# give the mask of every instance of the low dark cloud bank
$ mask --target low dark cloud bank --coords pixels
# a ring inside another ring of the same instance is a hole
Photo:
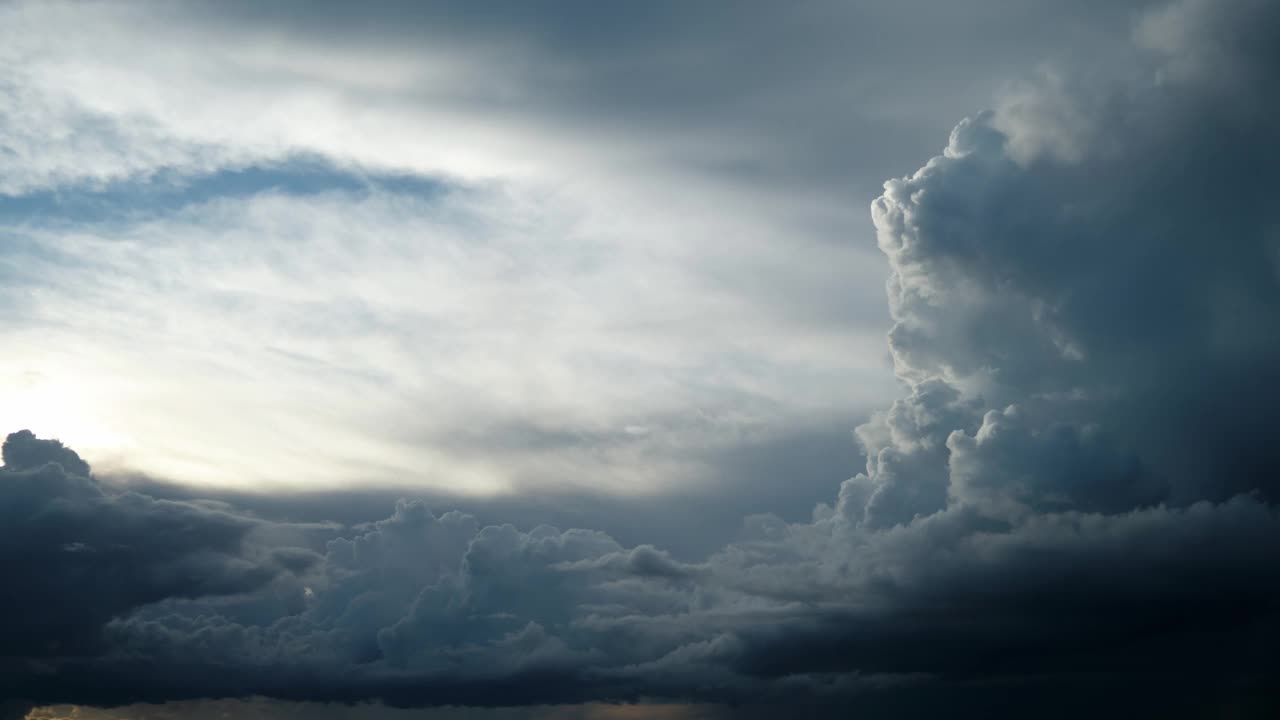
[[[9,436],[0,473],[1,697],[97,704],[254,695],[314,701],[503,705],[659,698],[742,704],[803,703],[903,717],[944,712],[1077,717],[1080,713],[1260,717],[1276,710],[1280,674],[1280,442],[1280,210],[1274,173],[1280,165],[1280,5],[1245,1],[1182,3],[1144,19],[1135,32],[1145,62],[1128,77],[1076,82],[1052,78],[957,126],[944,152],[910,177],[891,181],[871,211],[890,267],[891,349],[906,395],[856,431],[868,466],[802,524],[763,514],[746,518],[742,539],[692,563],[653,545],[624,546],[596,530],[482,525],[471,515],[403,502],[383,521],[348,528],[271,523],[222,503],[168,500],[104,490],[72,450],[23,432]]]

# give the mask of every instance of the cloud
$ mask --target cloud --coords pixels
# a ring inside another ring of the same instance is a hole
[[[399,504],[390,518],[318,540],[314,565],[305,542],[245,575],[207,569],[196,587],[157,585],[153,596],[123,598],[94,622],[105,630],[100,654],[66,660],[20,646],[19,658],[40,661],[9,680],[39,701],[110,702],[251,695],[338,702],[379,698],[392,706],[566,703],[659,697],[743,704],[798,703],[818,711],[930,717],[957,708],[987,716],[1077,717],[1084,712],[1198,717],[1232,710],[1261,717],[1273,709],[1280,621],[1280,521],[1274,436],[1280,412],[1267,390],[1280,380],[1280,273],[1271,169],[1278,163],[1270,43],[1227,41],[1280,31],[1269,5],[1245,2],[1179,4],[1139,26],[1142,42],[1156,50],[1129,75],[1027,88],[957,126],[943,152],[911,176],[890,181],[872,209],[880,247],[889,261],[890,351],[906,394],[855,432],[868,464],[804,523],[760,514],[746,520],[742,537],[695,563],[676,559],[654,544],[626,547],[602,530],[484,524],[463,512],[437,514],[412,501]],[[231,529],[200,546],[238,568],[257,557],[244,547],[246,518],[187,503],[182,513],[209,512]],[[55,465],[5,471],[5,478],[54,477],[41,503],[92,485]],[[15,570],[64,591],[77,579],[54,563]],[[1249,81],[1226,90],[1241,102],[1226,106],[1209,69],[1223,66]],[[55,534],[28,546],[42,553],[103,544]],[[43,444],[33,457],[77,459],[62,446]],[[105,526],[128,539],[133,524]]]
[[[1073,52],[1084,40],[1098,56],[1119,43],[1125,3],[1072,7],[980,0],[957,10],[925,2],[781,9],[759,4],[740,14],[664,1],[626,12],[577,3],[555,12],[477,12],[471,3],[390,3],[355,14],[341,4],[219,5],[10,3],[0,10],[0,58],[11,71],[0,89],[0,213],[17,215],[0,238],[0,328],[8,340],[40,346],[0,365],[0,374],[25,390],[0,409],[0,424],[62,436],[104,472],[119,468],[201,484],[321,484],[446,485],[488,494],[571,483],[619,491],[704,485],[742,472],[738,457],[792,439],[817,442],[892,398],[895,388],[884,358],[882,270],[860,200],[873,198],[885,173],[902,172],[978,97],[1042,53]],[[303,192],[299,168],[310,168],[332,192]],[[247,376],[281,389],[278,394],[244,393]],[[275,192],[248,192],[262,175],[283,178]],[[248,415],[279,429],[275,438],[243,421]],[[450,407],[451,423],[421,407]],[[958,53],[967,63],[936,62]]]
[[[28,715],[28,720],[195,720],[232,717],[254,720],[304,718],[311,720],[346,720],[356,718],[379,720],[627,720],[633,718],[665,720],[709,720],[728,716],[721,708],[709,706],[662,704],[587,704],[576,706],[537,706],[525,708],[497,708],[453,707],[406,710],[371,704],[336,705],[313,703],[288,703],[256,698],[248,700],[232,700],[127,706],[113,709],[68,706],[39,708]]]
[[[89,465],[74,451],[66,447],[59,440],[41,440],[27,429],[9,434],[3,445],[3,466],[9,470],[18,471],[39,469],[50,463],[55,464],[67,475],[87,478],[91,475]]]
[[[644,232],[603,225],[591,210],[542,201],[542,194],[517,188],[441,185],[427,195],[381,188],[300,194],[274,192],[198,201],[157,213],[67,226],[30,223],[10,228],[0,262],[14,274],[0,296],[8,311],[5,334],[36,349],[0,362],[19,389],[0,412],[0,419],[47,433],[57,428],[104,472],[126,470],[206,485],[331,489],[361,481],[395,487],[431,486],[476,494],[510,493],[520,488],[573,485],[630,493],[709,481],[738,454],[789,436],[831,436],[827,424],[889,395],[877,333],[849,331],[832,318],[802,325],[767,299],[718,287],[719,260],[650,240]],[[725,219],[761,256],[748,264],[771,263],[780,252],[753,228]],[[815,283],[834,287],[848,278],[826,271]],[[271,417],[269,432],[244,417]],[[108,410],[121,404],[135,409],[121,416]],[[837,381],[848,390],[833,394],[825,384]],[[422,414],[426,405],[450,411]]]
[[[5,11],[5,58],[14,71],[4,89],[7,145],[18,162],[7,165],[1,187],[12,193],[49,185],[103,182],[173,169],[196,174],[306,151],[361,167],[447,175],[456,179],[578,174],[600,177],[602,166],[628,168],[637,179],[682,176],[681,191],[707,197],[688,175],[725,179],[771,205],[783,185],[830,198],[842,196],[850,183],[866,193],[945,126],[1017,67],[1084,46],[1103,56],[1115,46],[1134,2],[1074,5],[980,1],[953,9],[915,0],[893,5],[823,3],[796,11],[757,4],[742,14],[666,1],[623,12],[578,2],[552,12],[478,11],[469,3],[389,3],[358,13],[330,1],[319,11],[302,2],[263,8],[250,3],[227,3],[217,9],[136,2],[86,8],[66,4],[16,3]],[[880,143],[847,143],[850,128],[880,137]],[[39,41],[50,29],[75,42],[51,44]],[[937,62],[959,51],[967,54],[964,65]],[[760,54],[761,38],[784,52]],[[926,69],[934,78],[919,92]],[[628,181],[608,172],[610,185]],[[805,203],[813,213],[824,203]]]
[[[910,177],[890,182],[873,208],[881,245],[892,263],[890,344],[899,375],[912,382],[944,382],[998,410],[1017,403],[1021,423],[1073,425],[1117,440],[1116,452],[1132,452],[1166,483],[1174,502],[1216,498],[1256,489],[1274,496],[1276,455],[1265,431],[1280,422],[1280,410],[1251,389],[1274,385],[1280,345],[1268,329],[1280,308],[1274,259],[1276,216],[1263,178],[1274,159],[1275,132],[1265,120],[1271,76],[1249,84],[1250,100],[1237,110],[1221,106],[1218,84],[1190,71],[1163,80],[1081,90],[1088,129],[1067,131],[1074,139],[1043,136],[1053,125],[1025,124],[1021,108],[1038,101],[1021,97],[1009,109],[972,118],[957,127],[944,154]],[[1241,2],[1216,11],[1202,38],[1188,38],[1176,64],[1183,69],[1230,61],[1257,75],[1268,60],[1256,45],[1221,46],[1223,26],[1275,27],[1262,7]],[[1061,143],[1078,144],[1078,135],[1089,142],[1064,156]],[[1206,13],[1201,4],[1189,4],[1178,12]]]
[[[1085,39],[1096,52],[1115,46],[1114,2],[1081,10],[1046,2],[1013,10],[1000,0],[980,0],[963,9],[830,4],[784,11],[761,4],[739,14],[664,1],[626,12],[580,4],[553,12],[478,12],[468,3],[391,3],[356,14],[340,5],[222,3],[215,12],[196,5],[12,3],[0,10],[1,59],[12,71],[0,88],[0,214],[16,214],[0,238],[0,328],[8,340],[40,347],[0,363],[0,376],[24,388],[0,409],[0,425],[61,436],[104,472],[122,469],[199,484],[258,486],[434,485],[490,494],[572,484],[617,492],[669,490],[745,475],[740,457],[790,441],[817,442],[857,421],[896,393],[884,356],[882,273],[860,198],[872,199],[884,174],[900,172],[1012,68]],[[934,61],[961,52],[967,64]]]
[[[342,7],[225,5],[216,12],[141,2],[87,7],[14,2],[0,10],[4,64],[14,69],[0,91],[1,197],[0,333],[33,349],[0,362],[0,376],[21,389],[0,408],[0,425],[61,436],[105,474],[122,469],[194,484],[247,487],[430,486],[490,495],[552,485],[644,493],[716,481],[735,469],[723,458],[795,435],[824,437],[894,392],[879,338],[885,323],[874,247],[844,240],[863,208],[740,181],[734,165],[754,161],[765,144],[740,138],[702,92],[727,88],[719,71],[694,79],[703,42],[725,70],[750,49],[712,18],[671,5],[635,12],[654,27],[672,27],[661,19],[698,16],[689,38],[635,33],[632,25],[610,23],[630,50],[594,44],[601,28],[567,12],[505,22],[458,4],[424,8],[392,3],[351,21]],[[678,75],[692,84],[672,98],[658,84]],[[586,44],[582,58],[565,57],[567,39]],[[624,95],[648,109],[622,111]]]
[[[108,650],[102,638],[104,624],[143,605],[171,598],[189,598],[250,593],[269,585],[274,579],[304,570],[314,558],[300,549],[257,546],[250,540],[259,523],[216,504],[165,501],[130,492],[115,494],[102,490],[79,455],[55,440],[40,440],[26,430],[10,434],[4,443],[4,467],[0,469],[0,563],[6,579],[0,597],[0,624],[5,638],[1,655],[10,668],[0,686],[0,697],[23,697],[25,675],[56,675],[59,664],[97,657]]]

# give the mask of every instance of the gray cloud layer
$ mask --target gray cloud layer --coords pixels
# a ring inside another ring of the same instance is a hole
[[[245,543],[258,524],[215,504],[170,502],[134,493],[107,494],[88,474],[89,467],[72,450],[22,431],[9,436],[4,446],[4,467],[0,472],[0,564],[8,578],[0,595],[0,624],[3,628],[3,663],[14,677],[5,686],[10,695],[21,691],[29,673],[57,675],[58,659],[93,656],[104,651],[101,632],[105,623],[140,606],[169,599],[256,592],[279,575],[302,570],[313,560],[302,548],[261,546],[251,549]]]
[[[105,493],[69,449],[22,434],[10,436],[0,477],[5,539],[4,570],[36,592],[8,592],[2,617],[9,637],[0,694],[47,702],[117,702],[258,694],[290,699],[354,701],[377,697],[392,705],[545,703],[654,697],[747,703],[828,701],[890,716],[934,715],[944,706],[977,713],[1077,717],[1082,711],[1200,716],[1233,710],[1248,716],[1276,709],[1266,687],[1280,679],[1280,534],[1276,386],[1280,378],[1280,214],[1274,202],[1280,132],[1275,126],[1280,9],[1271,3],[1192,0],[1144,18],[1136,37],[1152,56],[1131,77],[1070,81],[1052,78],[957,126],[944,152],[910,177],[890,181],[872,208],[880,245],[890,262],[891,351],[907,394],[856,431],[868,465],[802,524],[763,514],[746,519],[743,538],[696,562],[680,561],[655,545],[624,546],[602,531],[494,525],[404,501],[388,519],[347,531],[277,527],[222,507]],[[57,648],[22,634],[32,616]]]

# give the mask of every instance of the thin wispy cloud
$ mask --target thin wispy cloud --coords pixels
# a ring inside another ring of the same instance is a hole
[[[762,204],[743,198],[759,194],[709,176],[694,163],[676,161],[683,132],[652,137],[622,123],[598,138],[575,127],[533,120],[537,112],[496,113],[468,95],[490,96],[499,69],[484,46],[374,49],[361,42],[337,45],[281,28],[248,31],[138,5],[80,7],[29,4],[9,7],[6,49],[15,71],[6,103],[6,185],[13,222],[5,232],[8,329],[14,339],[39,332],[41,356],[10,357],[4,372],[25,390],[6,408],[6,422],[58,434],[106,466],[190,482],[330,485],[355,479],[402,485],[449,485],[477,493],[508,490],[530,481],[641,490],[716,474],[701,455],[855,417],[893,392],[879,336],[884,329],[878,264],[865,246],[804,234],[803,225],[830,221],[802,197]],[[43,43],[39,29],[54,26],[66,42]],[[44,419],[37,407],[57,404],[62,417]],[[118,416],[109,407],[147,408]]]

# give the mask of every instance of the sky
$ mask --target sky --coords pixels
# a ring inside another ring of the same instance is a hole
[[[1266,0],[708,3],[234,2],[0,3],[0,311],[0,575],[0,720],[160,720],[164,718],[644,718],[1120,716],[1268,718],[1279,710],[1280,572],[1280,403],[1280,185],[1280,8]]]

